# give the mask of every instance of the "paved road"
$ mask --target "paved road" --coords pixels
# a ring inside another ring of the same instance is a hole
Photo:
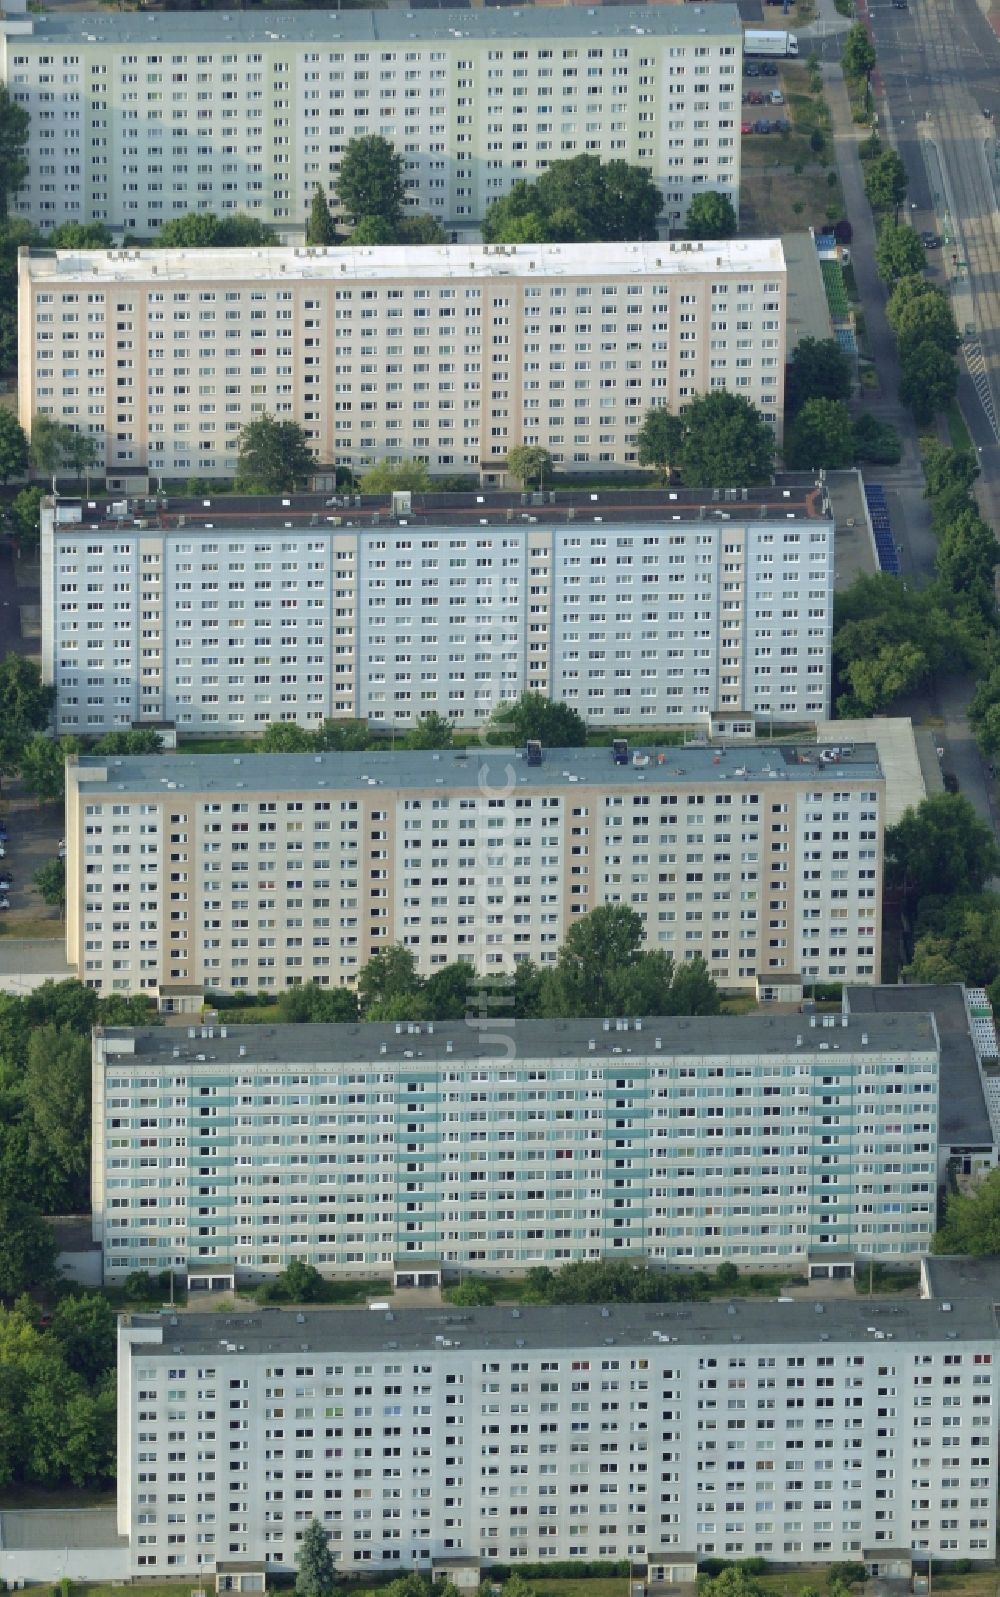
[[[868,0],[868,15],[879,59],[880,83],[886,99],[890,132],[906,165],[910,183],[911,212],[915,225],[940,231],[947,241],[934,265],[951,286],[959,329],[973,328],[963,393],[977,442],[990,451],[985,464],[995,469],[1000,463],[1000,376],[1000,153],[996,132],[1000,121],[1000,42],[974,0],[912,0],[908,10],[896,10],[888,0]]]

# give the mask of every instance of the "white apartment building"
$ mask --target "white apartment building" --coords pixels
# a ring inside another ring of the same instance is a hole
[[[901,1554],[989,1563],[995,1554],[997,1455],[995,1375],[1000,1349],[993,1301],[984,1294],[946,1302],[890,1299],[464,1310],[334,1311],[124,1316],[120,1322],[118,1374],[118,1530],[129,1537],[134,1576],[193,1576],[233,1559],[291,1571],[302,1532],[315,1516],[329,1529],[334,1556],[346,1572],[426,1566],[434,1557],[468,1557],[485,1563],[574,1559],[648,1559],[652,1570],[709,1557],[761,1556],[780,1565],[863,1558],[883,1569]]]
[[[849,1275],[854,1257],[915,1258],[927,1250],[935,1225],[940,1044],[932,1013],[865,1017],[778,1015],[597,1020],[278,1026],[221,1026],[96,1032],[93,1053],[92,1211],[94,1240],[102,1244],[105,1281],[123,1280],[131,1271],[173,1269],[190,1279],[236,1282],[276,1274],[296,1257],[331,1275],[382,1276],[430,1257],[453,1269],[519,1274],[534,1265],[629,1255],[677,1265],[786,1265],[826,1275],[832,1259]]]
[[[730,750],[672,748],[616,766],[608,749],[557,749],[535,767],[513,750],[297,755],[71,757],[67,763],[67,958],[82,980],[102,991],[147,992],[166,1010],[199,1010],[204,991],[279,989],[301,982],[350,985],[370,956],[398,942],[411,950],[421,973],[464,958],[482,975],[511,970],[520,959],[552,964],[574,918],[604,903],[629,903],[644,917],[648,945],[683,961],[700,954],[723,986],[753,988],[757,977],[876,982],[880,971],[883,775],[874,746],[859,745],[837,765],[823,764],[816,747],[777,743]]]
[[[0,23],[0,77],[32,117],[28,178],[11,209],[44,228],[66,221],[97,220],[135,236],[153,235],[164,221],[191,211],[249,212],[290,240],[301,238],[317,184],[335,192],[342,151],[357,136],[382,135],[403,155],[409,206],[457,229],[475,229],[488,206],[520,179],[534,179],[553,162],[585,153],[644,166],[664,193],[663,226],[677,226],[699,190],[720,190],[739,205],[742,29],[736,5],[705,4],[697,10],[633,7],[590,13],[583,9],[374,11],[130,14],[52,12]]]
[[[748,711],[776,726],[820,719],[829,714],[834,528],[801,506],[735,504],[702,519],[697,508],[668,494],[642,518],[602,494],[600,504],[533,508],[517,515],[483,504],[445,515],[410,514],[387,526],[371,511],[323,519],[300,508],[268,512],[197,505],[148,518],[66,522],[50,502],[41,509],[42,677],[57,688],[56,725],[60,734],[97,734],[135,725],[173,723],[182,734],[260,731],[279,719],[315,729],[327,718],[366,720],[374,726],[408,726],[433,711],[463,727],[483,725],[497,705],[530,689],[575,707],[590,725],[706,727],[713,712]]]
[[[635,434],[650,407],[665,405],[678,415],[695,395],[726,388],[751,400],[780,434],[785,356],[786,269],[781,242],[775,239],[710,242],[241,250],[22,252],[19,262],[20,377],[18,411],[28,431],[36,414],[50,414],[99,440],[109,470],[145,470],[159,479],[236,473],[240,430],[261,411],[301,423],[318,461],[362,468],[376,460],[420,457],[433,472],[477,471],[500,475],[511,446],[544,445],[557,463],[583,470],[638,463]]]

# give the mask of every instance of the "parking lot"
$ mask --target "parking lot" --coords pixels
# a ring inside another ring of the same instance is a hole
[[[59,936],[61,928],[60,910],[45,905],[32,883],[32,877],[39,868],[56,857],[64,825],[64,811],[61,803],[39,806],[29,797],[22,793],[18,782],[4,779],[0,796],[0,815],[7,827],[6,856],[0,863],[0,871],[8,871],[13,877],[13,886],[3,896],[10,900],[10,909],[2,912],[2,932],[9,936]]]

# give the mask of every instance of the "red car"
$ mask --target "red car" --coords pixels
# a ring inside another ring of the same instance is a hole
[[[753,125],[749,122],[741,122],[741,134],[750,134],[753,130]]]

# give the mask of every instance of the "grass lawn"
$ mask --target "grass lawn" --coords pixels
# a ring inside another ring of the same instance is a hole
[[[947,422],[951,447],[956,450],[960,450],[975,453],[974,445],[957,400],[953,400],[947,412]]]
[[[771,108],[746,104],[741,107],[742,119],[752,121],[763,115],[771,119],[784,117],[792,122],[792,133],[748,136],[743,140],[741,204],[749,220],[745,232],[760,237],[798,229],[822,220],[828,206],[843,211],[843,193],[832,159],[830,111],[822,95],[810,91],[808,66],[802,61],[781,63],[778,82],[785,96],[785,105]],[[819,154],[810,148],[810,136],[818,131],[825,137],[825,149]],[[832,171],[836,182],[827,183],[827,171]],[[774,85],[774,80],[763,79],[760,86]]]
[[[35,916],[15,911],[11,914],[6,914],[0,922],[0,936],[28,939],[61,939],[64,935],[64,922],[53,910],[52,916]]]
[[[178,738],[177,751],[181,753],[195,753],[216,754],[254,752],[260,752],[260,740],[240,737],[225,737],[221,738]]]

